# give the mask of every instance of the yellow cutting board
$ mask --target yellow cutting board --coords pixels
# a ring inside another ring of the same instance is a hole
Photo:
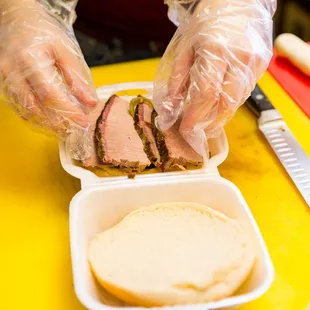
[[[65,173],[59,164],[57,140],[39,134],[33,131],[6,106],[0,103],[0,139],[1,143],[0,162],[0,240],[2,248],[0,259],[0,309],[13,310],[84,310],[74,295],[70,261],[69,242],[68,210],[69,202],[79,189],[79,182]],[[275,282],[266,295],[254,302],[239,308],[243,310],[304,310],[310,298],[310,217],[309,210],[256,126],[256,120],[246,107],[242,107],[232,121],[226,126],[230,147],[229,157],[220,168],[221,174],[235,183],[241,190],[254,214],[269,248],[276,270]],[[262,87],[283,115],[306,150],[310,154],[310,123],[267,73],[261,82]],[[152,80],[159,60],[149,60],[97,68],[92,70],[96,86],[118,82]]]

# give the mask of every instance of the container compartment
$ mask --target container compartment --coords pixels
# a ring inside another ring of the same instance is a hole
[[[155,308],[160,309],[194,310],[199,309],[204,310],[230,308],[248,302],[261,296],[271,285],[274,275],[273,267],[260,231],[242,195],[237,187],[227,180],[220,178],[217,167],[226,159],[228,152],[228,145],[225,133],[224,130],[218,138],[209,140],[209,146],[211,153],[211,158],[203,168],[189,171],[172,172],[137,175],[134,180],[129,180],[126,176],[118,177],[99,177],[85,168],[79,166],[71,159],[64,143],[59,143],[61,165],[69,174],[80,179],[82,189],[73,199],[70,205],[70,229],[72,261],[75,291],[82,304],[89,309],[95,310],[122,309],[138,309],[134,307],[128,307],[106,292],[97,284],[91,273],[87,259],[87,252],[89,243],[95,235],[113,226],[131,211],[156,203],[180,201],[201,203],[213,208],[241,222],[252,239],[257,253],[257,261],[249,278],[234,296],[215,302],[204,304]],[[135,82],[105,86],[97,89],[98,95],[101,100],[106,101],[111,95],[116,93],[124,99],[129,100],[140,93],[151,99],[153,87],[152,82]]]
[[[211,157],[207,163],[202,168],[185,171],[165,172],[158,172],[147,174],[137,174],[135,179],[149,179],[154,177],[179,176],[191,174],[212,173],[217,173],[217,167],[226,159],[228,151],[228,145],[225,133],[223,129],[221,133],[216,139],[210,139],[208,142]],[[93,172],[77,164],[77,162],[72,159],[64,141],[59,143],[59,152],[61,163],[65,171],[66,171],[71,175],[81,179],[82,183],[82,187],[90,187],[105,182],[126,181],[129,177],[123,176],[99,177]],[[105,102],[112,94],[117,94],[127,101],[129,101],[136,96],[140,94],[148,98],[152,98],[153,82],[131,82],[133,83],[128,83],[109,85],[98,88],[97,93],[101,101]]]
[[[259,297],[268,289],[272,282],[274,274],[273,267],[269,255],[258,227],[245,201],[237,187],[230,182],[218,176],[206,175],[198,175],[178,177],[155,178],[135,180],[127,180],[127,182],[116,182],[99,185],[83,190],[75,196],[70,205],[70,222],[72,258],[75,289],[78,297],[82,304],[89,309],[96,310],[113,309],[121,307],[125,309],[137,309],[132,307],[126,307],[113,298],[97,285],[95,280],[90,271],[87,259],[87,251],[89,243],[95,235],[111,227],[117,223],[130,212],[136,209],[156,203],[180,201],[201,203],[221,212],[243,224],[247,232],[251,237],[257,253],[257,260],[249,278],[234,296],[219,301],[201,305],[194,305],[171,307],[175,309],[217,309],[235,306],[252,300]]]

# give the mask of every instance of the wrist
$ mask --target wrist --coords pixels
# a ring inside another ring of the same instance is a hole
[[[77,0],[58,1],[50,0],[0,0],[0,17],[11,12],[15,10],[24,9],[29,9],[33,8],[38,9],[43,9],[50,15],[54,17],[60,21],[60,22],[66,26],[72,26],[76,18],[75,9],[76,4]]]
[[[67,26],[72,26],[76,19],[76,17],[75,8],[78,0],[54,1],[56,0],[35,0],[39,3],[51,14],[53,15],[59,20]]]
[[[183,21],[184,21],[188,13],[192,14],[194,11],[196,7],[201,1],[202,0],[164,0],[164,3],[169,6],[168,13],[168,17],[171,22],[177,26]]]
[[[36,4],[36,0],[0,0],[0,12],[3,13],[18,8],[31,7],[35,5]]]

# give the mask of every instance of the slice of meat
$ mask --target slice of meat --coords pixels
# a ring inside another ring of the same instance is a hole
[[[94,153],[91,157],[84,159],[82,163],[86,168],[91,167],[97,167],[103,164],[99,157],[97,153]],[[94,144],[95,146],[95,143]]]
[[[119,167],[120,169],[129,173],[136,172],[142,172],[145,168],[151,164],[147,156],[144,151],[144,147],[142,142],[134,127],[134,121],[129,112],[129,103],[115,95],[113,95],[106,104],[100,116],[97,121],[95,133],[98,145],[98,155],[104,164],[110,164]]]
[[[152,128],[152,109],[147,102],[143,101],[143,97],[140,97],[141,101],[137,106],[135,112],[134,118],[135,122],[135,128],[140,137],[142,141],[144,146],[144,150],[148,157],[151,162],[157,167],[161,166],[160,156],[153,133]]]
[[[203,160],[201,156],[187,143],[181,135],[178,129],[179,125],[177,123],[167,130],[162,132],[157,129],[155,125],[155,119],[157,115],[156,111],[153,109],[152,116],[152,124],[153,132],[161,158],[163,165],[162,167],[164,171],[170,170],[178,167],[182,169],[187,169],[192,166],[197,167],[202,166]]]
[[[103,107],[104,109],[105,104],[104,102],[100,102],[95,109],[91,112],[89,116],[91,121],[91,131],[93,134],[93,146],[94,152],[90,157],[83,160],[82,164],[86,167],[97,167],[104,164],[100,158],[99,158],[97,150],[97,143],[95,135],[95,131],[97,119],[98,119],[102,112]]]

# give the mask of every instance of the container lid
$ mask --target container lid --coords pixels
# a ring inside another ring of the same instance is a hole
[[[82,167],[75,161],[71,157],[66,147],[65,142],[60,142],[59,146],[60,158],[61,163],[65,171],[71,175],[81,180],[82,188],[105,184],[106,183],[110,184],[116,182],[132,182],[137,180],[148,181],[153,181],[162,178],[172,177],[178,179],[192,177],[203,174],[213,175],[218,173],[217,167],[225,160],[228,154],[228,144],[225,132],[223,130],[217,138],[208,140],[211,156],[207,163],[200,169],[186,171],[168,172],[162,172],[147,174],[138,174],[133,181],[126,176],[99,177],[94,172]],[[140,94],[148,98],[152,99],[153,86],[153,82],[133,82],[127,83],[109,85],[97,88],[97,93],[100,100],[106,102],[111,95],[116,94],[124,99],[128,101]]]

